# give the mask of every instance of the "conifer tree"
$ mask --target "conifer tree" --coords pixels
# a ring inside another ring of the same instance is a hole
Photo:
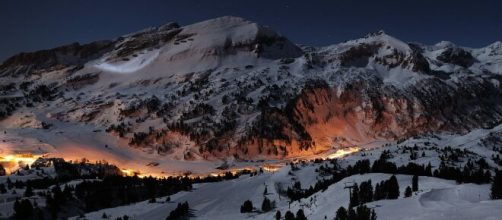
[[[3,194],[7,193],[7,190],[4,184],[0,184],[0,194]]]
[[[396,199],[398,198],[400,194],[399,185],[397,179],[395,175],[394,175],[388,180],[387,187],[389,191],[388,192],[388,199]]]
[[[348,214],[346,209],[343,206],[341,207],[337,210],[335,220],[348,220]]]
[[[412,179],[412,191],[414,192],[418,191],[418,175],[414,175]]]
[[[23,220],[32,218],[33,214],[33,207],[30,201],[28,200],[22,199],[24,200],[16,200],[14,204],[14,219],[16,219]]]
[[[296,214],[296,220],[307,220],[306,216],[305,215],[303,210],[301,209],[299,209]]]
[[[271,210],[272,210],[272,208],[271,201],[266,197],[265,197],[262,203],[262,204],[261,208],[263,212],[267,212]]]
[[[27,185],[26,189],[24,193],[24,197],[30,197],[34,195],[33,190],[31,186],[32,185]]]
[[[241,211],[240,209],[241,213],[243,213],[252,212],[253,208],[252,202],[250,200],[246,200],[241,207]]]
[[[362,204],[367,203],[373,201],[373,189],[372,185],[371,180],[367,180],[369,181],[362,182],[359,188],[359,203]]]
[[[429,162],[425,170],[427,176],[433,176],[431,163]]]
[[[359,199],[359,188],[357,184],[354,184],[354,187],[352,188],[351,189],[350,199],[349,204],[349,208],[357,206],[360,204]]]
[[[285,214],[285,220],[295,220],[295,218],[294,214],[290,211],[288,210]]]
[[[275,219],[278,220],[282,219],[281,218],[281,212],[278,210],[275,215]]]
[[[494,199],[502,199],[502,171],[497,171],[495,176],[494,176],[491,188],[491,198]]]
[[[412,190],[409,185],[405,190],[405,197],[411,197],[412,195]]]

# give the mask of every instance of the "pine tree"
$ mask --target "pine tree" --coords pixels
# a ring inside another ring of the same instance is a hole
[[[347,219],[349,220],[358,219],[358,218],[357,214],[353,208],[349,208],[348,213]]]
[[[296,220],[307,220],[306,216],[305,215],[303,210],[301,209],[299,209],[296,214]]]
[[[27,185],[26,189],[24,193],[24,197],[30,197],[34,195],[33,190],[31,186],[32,185]]]
[[[367,203],[373,201],[373,189],[372,185],[371,180],[367,180],[369,181],[362,182],[359,188],[359,203],[362,204]]]
[[[171,211],[169,215],[166,219],[167,220],[175,220],[180,219],[188,214],[189,214],[189,206],[188,202],[183,202],[185,203],[178,203],[177,207],[175,210]]]
[[[292,212],[288,210],[285,214],[285,220],[295,220],[295,216]]]
[[[240,212],[241,210],[241,214],[242,213],[252,212],[253,208],[252,202],[250,200],[246,200],[241,207]]]
[[[355,208],[351,208],[349,209],[347,217],[344,219],[349,220],[375,220],[377,219],[375,211],[372,209],[371,209],[364,205],[361,205]],[[343,218],[338,218],[338,214],[335,218],[335,220],[343,220]]]
[[[412,188],[413,192],[414,192],[418,191],[419,187],[418,186],[418,175],[414,175],[412,179]]]
[[[33,207],[30,201],[28,200],[22,199],[24,200],[16,200],[14,204],[14,219],[16,219],[23,220],[32,218],[33,214]]]
[[[351,191],[349,203],[349,208],[357,206],[360,204],[359,199],[359,188],[357,184],[356,185],[355,183],[353,188],[351,188]]]
[[[0,184],[0,194],[3,194],[7,193],[7,190],[4,184]]]
[[[411,197],[412,195],[412,188],[411,190],[410,186],[408,186],[405,191],[405,197]]]
[[[427,176],[433,176],[431,163],[429,162],[425,170]]]
[[[37,207],[34,210],[34,216],[36,216],[35,219],[39,220],[43,220],[45,219],[43,210],[41,208]]]
[[[497,169],[495,176],[494,176],[491,188],[491,198],[494,199],[502,199],[502,171],[498,171]]]
[[[343,206],[341,207],[337,210],[335,220],[348,220],[348,214],[346,209]]]
[[[387,198],[386,197],[386,195],[383,190],[383,180],[381,183],[377,183],[375,187],[373,199],[375,200],[379,200]]]
[[[9,190],[13,188],[14,186],[10,178],[8,177],[6,181],[7,187]]]
[[[21,212],[21,210],[20,203],[18,199],[17,198],[13,205],[14,213],[15,211],[14,215],[17,219],[17,216],[19,216]]]
[[[368,207],[364,205],[361,205],[357,207],[356,210],[357,219],[364,220],[370,220],[371,218],[372,211]]]
[[[377,216],[375,210],[373,209],[372,208],[370,220],[377,220]]]
[[[278,220],[282,219],[281,218],[281,212],[278,210],[275,215],[275,219]]]
[[[272,208],[271,201],[266,197],[265,197],[262,203],[262,204],[261,208],[263,212],[267,212],[271,210],[272,210]]]
[[[390,179],[389,179],[387,183],[388,187],[387,187],[389,191],[388,192],[388,199],[396,199],[398,198],[400,194],[399,185],[397,179],[395,175],[392,175]]]
[[[20,206],[21,204],[23,214],[29,218],[30,217],[33,215],[33,207],[30,201],[28,200],[23,200],[20,202]]]

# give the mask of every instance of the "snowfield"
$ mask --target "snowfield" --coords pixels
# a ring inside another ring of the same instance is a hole
[[[133,205],[107,209],[85,214],[87,219],[100,219],[103,213],[114,218],[126,215],[130,216],[134,219],[164,219],[176,206],[178,202],[188,201],[193,212],[193,219],[274,219],[275,210],[279,210],[284,214],[288,209],[295,213],[299,208],[303,209],[308,219],[333,219],[338,208],[342,206],[347,207],[349,202],[349,191],[344,188],[346,183],[359,183],[370,179],[374,185],[379,181],[388,179],[390,175],[377,173],[351,176],[329,187],[326,191],[317,193],[299,202],[293,202],[290,206],[287,197],[279,196],[273,186],[278,183],[289,182],[291,177],[283,174],[286,169],[275,173],[268,173],[253,177],[244,176],[236,180],[214,183],[197,185],[192,192],[182,192],[171,196],[171,202],[164,203],[166,198],[158,198],[156,203],[141,202]],[[432,219],[438,220],[453,219],[498,219],[502,212],[498,207],[502,204],[502,200],[489,200],[489,185],[457,184],[453,181],[449,181],[430,177],[419,177],[420,190],[411,197],[403,199],[404,187],[411,185],[411,176],[405,175],[397,175],[402,196],[396,200],[384,200],[368,203],[368,207],[375,208],[378,219],[421,219],[425,220]],[[270,199],[276,201],[277,208],[267,213],[240,213],[240,207],[246,199],[250,199],[255,207],[260,206],[263,199],[263,191],[266,184],[269,194],[265,195]]]

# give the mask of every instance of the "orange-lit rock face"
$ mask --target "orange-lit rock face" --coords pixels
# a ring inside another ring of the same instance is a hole
[[[470,95],[449,90],[441,89],[441,86],[427,84],[442,83],[435,81],[423,82],[404,91],[393,87],[388,87],[382,84],[356,81],[342,88],[336,86],[332,87],[325,84],[305,88],[294,103],[293,113],[299,124],[303,126],[311,137],[313,145],[317,148],[328,148],[332,146],[351,146],[357,144],[362,144],[382,139],[395,139],[404,138],[419,134],[441,130],[446,131],[466,131],[470,127],[479,127],[479,123],[472,120],[473,114],[468,112],[475,112],[476,117],[497,118],[497,114],[487,114],[485,110],[478,108],[472,108],[463,102],[454,101],[459,98],[453,96],[461,96],[466,100],[476,101],[472,97],[481,95]],[[485,85],[473,85],[473,87],[482,87]]]
[[[444,122],[433,120],[430,113],[437,110],[425,109],[423,101],[392,93],[392,90],[385,91],[381,88],[373,88],[366,82],[352,84],[342,89],[331,87],[326,84],[318,84],[306,87],[284,112],[262,112],[262,124],[257,128],[257,132],[240,147],[243,151],[244,157],[255,157],[261,155],[277,158],[283,158],[314,155],[338,147],[359,145],[369,143],[376,140],[385,140],[401,138],[429,131],[433,131],[442,128]],[[264,128],[266,132],[260,133]]]
[[[362,139],[361,134],[359,134],[354,125],[359,123],[356,110],[359,100],[355,97],[336,97],[335,91],[327,87],[321,87],[319,88],[313,88],[304,90],[295,104],[294,113],[300,124],[304,125],[306,129],[311,136],[315,145],[320,148],[329,148],[337,137],[348,139]]]
[[[396,99],[383,96],[369,97],[365,88],[355,85],[352,87],[343,91],[325,86],[314,88],[309,88],[303,91],[295,105],[294,112],[295,116],[306,129],[311,136],[313,141],[318,148],[326,149],[332,146],[350,146],[357,144],[366,143],[380,138],[389,139],[408,135],[414,132],[420,131],[421,122],[427,120],[421,117],[415,118],[411,115],[416,111],[420,112],[420,109],[416,109],[413,103],[409,103],[406,99]]]

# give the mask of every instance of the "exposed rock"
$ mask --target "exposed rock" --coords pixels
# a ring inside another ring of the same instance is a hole
[[[97,41],[87,44],[82,45],[76,43],[47,50],[43,50],[29,53],[21,53],[6,60],[0,67],[0,76],[15,75],[23,74],[26,75],[52,68],[62,68],[77,65],[82,65],[91,60],[98,58],[107,51],[111,50],[113,45],[111,41]]]
[[[470,66],[477,61],[476,60],[469,52],[457,47],[451,47],[446,49],[437,57],[437,59],[446,63],[449,63],[461,66],[465,68],[469,67]]]

